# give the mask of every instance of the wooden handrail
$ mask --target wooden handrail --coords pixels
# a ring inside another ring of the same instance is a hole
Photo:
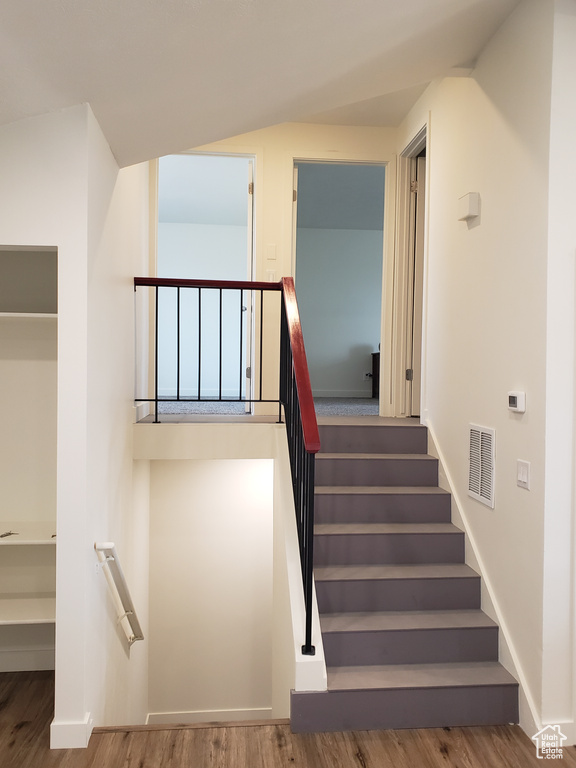
[[[134,287],[142,286],[157,287],[186,287],[234,289],[282,291],[282,281],[277,282],[212,280],[194,279],[166,278],[148,277],[134,277]]]
[[[320,449],[320,440],[313,397],[310,382],[304,343],[296,297],[293,277],[284,277],[281,281],[284,303],[293,358],[294,371],[300,408],[305,449],[307,453],[317,453]]]

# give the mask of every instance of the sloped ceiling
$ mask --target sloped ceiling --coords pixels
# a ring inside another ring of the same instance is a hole
[[[519,0],[229,0],[3,0],[0,9],[0,124],[86,102],[90,104],[121,167],[276,123],[309,119],[327,112],[352,122],[353,111],[337,113],[349,104],[363,103],[365,122],[367,103],[374,99],[381,112],[380,120],[398,120],[398,112],[387,118],[381,97],[417,88],[456,67],[469,66]]]

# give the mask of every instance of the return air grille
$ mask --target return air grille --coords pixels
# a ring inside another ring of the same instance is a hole
[[[470,429],[469,452],[469,476],[468,489],[469,495],[489,507],[494,508],[494,476],[495,454],[495,430],[471,424]]]

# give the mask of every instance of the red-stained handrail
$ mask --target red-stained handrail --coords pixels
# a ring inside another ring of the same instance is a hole
[[[320,449],[320,440],[305,350],[303,337],[295,291],[294,281],[292,277],[283,277],[281,283],[291,348],[292,349],[293,363],[302,422],[302,426],[305,449],[307,453],[317,453]]]
[[[143,286],[156,287],[185,287],[234,289],[253,290],[263,290],[282,291],[282,281],[276,282],[272,282],[213,280],[169,278],[146,277],[134,277],[134,287]]]

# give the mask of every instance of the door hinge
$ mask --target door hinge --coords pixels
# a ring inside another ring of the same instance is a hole
[[[248,194],[251,195],[254,193],[254,184],[253,182],[249,182],[248,187]]]
[[[418,181],[416,180],[412,180],[410,183],[410,192],[413,193],[418,193]]]
[[[246,378],[249,379],[251,378],[251,368],[250,366],[246,368]]]
[[[297,190],[294,189],[293,192],[293,202],[296,202],[297,200]]]
[[[410,369],[406,369],[406,381],[413,381],[413,369],[409,368]]]

